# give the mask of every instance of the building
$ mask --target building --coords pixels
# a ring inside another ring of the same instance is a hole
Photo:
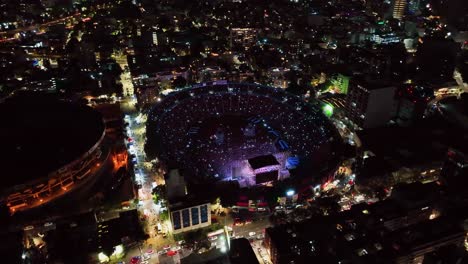
[[[159,87],[157,83],[154,83],[155,86],[145,86],[139,87],[136,91],[136,95],[137,101],[141,109],[149,109],[160,100],[159,95],[160,92]]]
[[[230,246],[229,250],[226,254],[221,250],[212,250],[205,252],[201,254],[192,254],[182,259],[180,263],[183,264],[204,264],[208,263],[227,264],[258,264],[259,262],[255,254],[249,241],[245,238],[241,238],[237,239],[233,239],[228,242]]]
[[[440,190],[434,193],[434,188],[439,188],[437,184],[412,184],[399,189],[395,195],[385,201],[372,204],[360,204],[353,206],[350,210],[341,212],[336,215],[322,216],[317,216],[299,223],[290,223],[273,227],[267,228],[265,232],[265,246],[274,264],[293,263],[422,263],[426,257],[432,258],[435,254],[442,262],[448,257],[438,253],[450,248],[455,251],[450,254],[456,261],[461,261],[463,257],[455,253],[457,249],[462,250],[465,233],[461,225],[467,216],[439,215],[439,210],[435,206],[440,197]]]
[[[375,81],[354,81],[352,80],[349,87],[349,91],[346,100],[346,107],[345,111],[346,117],[356,125],[362,128],[372,128],[386,125],[393,117],[396,107],[396,102],[395,97],[396,87],[392,86],[388,84]]]
[[[420,8],[420,0],[409,0],[408,5],[408,6],[407,10],[410,15],[414,15],[418,13]]]
[[[461,152],[454,149],[450,149],[447,153],[447,156],[441,171],[441,178],[446,184],[454,186],[460,185],[464,186],[468,181],[467,176],[468,178],[468,156]]]
[[[260,156],[273,155],[276,162],[266,165],[279,165],[277,169],[267,168],[276,174],[271,177],[281,181],[291,176],[286,163],[292,151],[298,159],[291,159],[293,165],[297,168],[297,175],[304,173],[305,177],[314,177],[314,181],[323,182],[335,168],[337,159],[329,157],[341,152],[341,139],[337,140],[337,132],[315,104],[306,103],[302,100],[288,94],[282,90],[256,84],[219,82],[203,83],[173,93],[154,106],[148,116],[147,129],[147,138],[145,149],[148,157],[156,157],[171,167],[186,169],[190,175],[184,175],[189,190],[191,186],[209,182],[236,181],[243,187],[258,185],[254,171],[264,167],[254,168],[247,160]],[[269,176],[261,183],[272,182]],[[214,144],[199,144],[203,142],[213,142]],[[298,122],[298,118],[303,118],[304,122]],[[229,126],[222,125],[229,122]],[[277,127],[282,130],[273,129]]]
[[[412,101],[406,98],[401,98],[399,101],[398,105],[397,120],[399,124],[403,125],[410,124],[415,121],[419,120],[424,117],[423,116],[427,104],[419,102],[420,101]]]
[[[232,28],[230,32],[230,39],[231,47],[239,45],[247,49],[255,44],[257,35],[257,30],[253,28]]]
[[[160,71],[148,73],[141,74],[132,78],[134,86],[138,88],[151,88],[158,87],[161,82],[169,81],[169,82],[174,80],[179,77],[185,78],[184,79],[189,81],[190,75],[189,70],[184,67],[175,67],[166,71]]]
[[[248,158],[248,162],[250,167],[253,171],[255,175],[255,180],[256,184],[260,184],[278,180],[279,178],[279,171],[281,168],[280,164],[274,155],[262,155],[264,156],[259,156],[249,159]]]
[[[99,214],[97,215],[93,212],[69,216],[55,221],[53,226],[46,232],[48,238],[46,246],[49,251],[57,254],[50,254],[50,261],[56,263],[98,263],[90,261],[90,256],[94,256],[98,255],[98,259],[107,259],[124,253],[117,249],[128,249],[135,245],[135,242],[144,238],[144,232],[139,222],[138,212],[134,209],[117,213]],[[29,232],[35,236],[41,227],[36,225],[35,232]],[[70,256],[73,256],[73,261],[70,260]],[[10,262],[13,263],[21,263],[19,262]]]
[[[402,19],[405,13],[406,8],[408,0],[394,0],[393,3],[392,12],[393,18],[400,20]]]
[[[394,32],[389,32],[391,33],[387,33],[375,34],[371,35],[370,40],[378,44],[385,44],[398,43],[402,42],[403,38],[404,37],[399,34]]]
[[[211,225],[211,203],[203,201],[200,199],[194,199],[193,195],[188,195],[186,183],[184,177],[180,172],[179,169],[171,169],[165,178],[168,202],[169,206],[169,213],[173,231],[174,234],[193,230]]]
[[[95,104],[93,108],[95,109],[102,115],[106,130],[105,131],[107,136],[114,138],[120,138],[123,136],[124,132],[123,114],[120,108],[119,104],[111,103],[103,103],[99,104]]]
[[[397,94],[398,101],[398,105],[396,113],[396,121],[401,125],[408,125],[413,123],[422,119],[427,108],[427,105],[430,100],[434,98],[434,94],[433,89],[424,86],[408,84],[400,88]]]
[[[176,199],[182,197],[183,197],[187,194],[187,190],[186,183],[183,176],[181,175],[179,170],[177,169],[171,169],[167,175],[166,174],[165,180],[167,188],[167,198],[170,200]]]
[[[53,96],[33,93],[12,97],[0,104],[1,118],[11,126],[3,128],[0,134],[5,138],[10,139],[3,146],[4,151],[11,153],[2,159],[0,163],[5,175],[9,175],[4,181],[0,193],[0,203],[5,203],[12,213],[43,205],[55,199],[61,198],[71,191],[93,185],[102,171],[109,168],[110,163],[108,146],[104,144],[106,135],[105,126],[102,116],[95,110],[87,106],[75,104],[57,99]],[[21,125],[14,121],[19,117],[23,117]],[[35,138],[42,138],[39,143]],[[30,131],[35,131],[33,137]]]
[[[173,230],[174,234],[193,230],[211,225],[211,214],[210,203],[190,203],[186,200],[180,202],[172,203],[169,207],[169,212]]]
[[[197,70],[198,73],[197,78],[198,76],[198,81],[202,82],[205,81],[214,81],[225,80],[226,78],[226,70],[218,66],[209,66],[207,67],[202,67]]]
[[[273,67],[268,70],[267,75],[268,77],[271,81],[273,87],[287,88],[289,84],[289,79],[288,81],[287,74],[291,71],[287,68],[279,67]]]

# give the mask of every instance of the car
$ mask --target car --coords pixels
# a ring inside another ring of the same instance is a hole
[[[172,247],[169,245],[167,245],[163,247],[164,250],[168,250]]]
[[[234,218],[234,226],[240,226],[244,225],[244,223],[240,218],[236,218],[235,220]]]
[[[48,227],[53,225],[53,223],[51,222],[46,222],[44,225],[44,227]]]
[[[151,257],[148,255],[144,255],[142,259],[144,261],[149,260]]]
[[[249,232],[249,236],[255,236],[257,234],[254,232]]]
[[[22,230],[26,231],[34,229],[34,226],[30,225],[31,226],[27,226]]]
[[[142,264],[140,263],[141,261],[141,257],[139,256],[135,256],[131,258],[130,263],[133,264]]]
[[[218,237],[216,236],[211,236],[213,237],[209,237],[210,242],[211,241],[214,241],[218,239]]]
[[[146,254],[151,255],[155,252],[154,251],[153,249],[148,249],[146,253]]]

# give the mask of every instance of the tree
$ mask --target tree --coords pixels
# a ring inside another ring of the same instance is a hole
[[[457,63],[457,69],[460,74],[462,79],[464,83],[468,82],[468,51],[464,50],[465,51],[462,51],[458,58]]]
[[[210,72],[206,72],[204,73],[202,78],[203,82],[207,82],[211,81],[212,77],[211,73]]]
[[[173,84],[174,88],[181,88],[186,86],[187,82],[185,78],[181,76],[178,76],[178,77],[174,79]]]
[[[214,201],[213,200],[212,204],[221,204],[221,198],[220,197],[216,197]]]
[[[165,210],[159,214],[159,218],[161,221],[165,221],[169,219],[169,214],[167,210]]]
[[[254,83],[255,81],[253,76],[248,76],[245,80],[244,82],[247,83]]]
[[[153,187],[152,193],[155,194],[165,197],[166,193],[166,186],[164,185],[157,185],[154,189]]]
[[[155,193],[153,193],[152,196],[154,202],[156,205],[159,201],[159,195]]]
[[[66,53],[70,54],[75,52],[78,47],[79,43],[79,42],[76,37],[72,37],[67,43],[65,47],[65,49]]]

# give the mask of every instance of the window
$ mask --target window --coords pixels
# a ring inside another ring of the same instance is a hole
[[[192,225],[198,225],[199,223],[199,208],[197,207],[193,207],[195,208],[191,208],[191,213]]]
[[[203,205],[200,207],[201,221],[203,223],[209,222],[208,221],[208,214],[207,205]]]
[[[189,209],[184,209],[182,212],[183,227],[185,228],[190,226],[190,218]]]
[[[179,211],[175,211],[177,212],[173,212],[172,215],[174,230],[180,229],[181,228],[181,224],[180,213]]]

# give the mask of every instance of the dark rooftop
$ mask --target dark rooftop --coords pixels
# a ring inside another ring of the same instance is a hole
[[[439,101],[441,106],[440,108],[443,113],[443,116],[450,122],[460,125],[463,129],[468,130],[468,95],[463,94],[459,100],[455,97],[451,97],[445,98]]]
[[[0,161],[3,176],[2,180],[3,186],[7,188],[31,180],[44,177],[68,163],[80,157],[96,143],[103,133],[104,125],[100,114],[89,107],[70,103],[48,95],[36,94],[32,95],[23,95],[11,98],[0,104],[0,119],[3,125],[0,134],[3,143],[1,147],[3,155]]]
[[[237,239],[231,240],[230,247],[229,255],[230,263],[233,264],[257,264],[259,263],[250,243],[246,238],[239,238],[241,239]]]
[[[276,169],[275,171],[271,171],[262,173],[256,174],[256,183],[259,184],[272,181],[277,180],[278,176],[278,172]]]
[[[278,165],[279,165],[278,161],[276,159],[273,155],[262,155],[264,156],[259,156],[249,159],[248,161],[250,165],[254,170],[257,169],[269,166]]]
[[[395,170],[404,166],[409,167],[427,164],[434,162],[442,162],[445,158],[448,148],[455,148],[464,151],[468,151],[468,137],[464,131],[458,128],[459,127],[437,117],[422,119],[424,120],[409,127],[389,127],[369,129],[358,131],[357,133],[362,142],[365,149],[370,150],[377,156],[389,162]]]

